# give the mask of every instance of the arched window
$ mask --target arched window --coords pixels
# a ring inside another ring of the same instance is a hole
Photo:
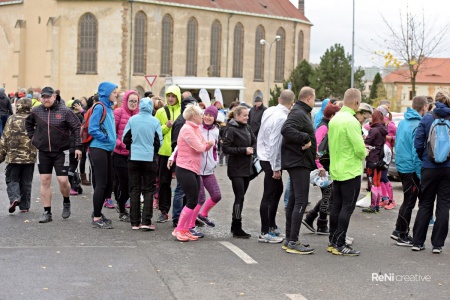
[[[301,31],[299,32],[298,43],[298,60],[297,64],[299,64],[303,61],[304,57],[303,58],[304,41],[304,36],[303,31]]]
[[[211,31],[211,35],[210,66],[210,76],[215,77],[220,77],[220,70],[221,64],[220,66],[221,56],[221,30],[222,30],[220,22],[217,20],[215,20],[212,25]]]
[[[162,21],[162,30],[161,53],[161,76],[167,76],[172,74],[172,65],[173,43],[173,20],[170,15],[166,14]]]
[[[275,71],[275,81],[280,82],[284,80],[285,57],[285,31],[281,26],[277,31],[276,35],[280,36],[281,38],[276,44],[276,52]]]
[[[98,48],[97,50],[98,42],[98,24],[96,19],[94,15],[87,13],[81,17],[79,22],[78,41],[78,73],[85,74],[93,73],[97,73],[97,56]]]
[[[255,55],[254,76],[254,80],[257,81],[264,81],[264,62],[265,44],[261,45],[260,41],[261,39],[265,39],[265,32],[263,26],[259,25],[257,28],[256,32],[255,41]]]
[[[142,99],[144,97],[145,91],[143,87],[142,86],[138,86],[134,89],[138,92],[139,96],[139,98]]]
[[[234,37],[233,58],[233,77],[237,77],[239,78],[243,77],[243,61],[244,39],[244,29],[242,24],[241,23],[237,23],[234,30]]]
[[[147,38],[147,15],[141,11],[136,14],[135,21],[135,25],[134,48],[134,74],[146,74],[146,60]]]
[[[187,52],[186,59],[186,76],[197,76],[197,53],[198,27],[196,19],[193,17],[191,17],[188,22],[187,31],[187,41],[186,54]]]

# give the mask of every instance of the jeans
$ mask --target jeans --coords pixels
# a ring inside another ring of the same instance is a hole
[[[404,199],[399,211],[397,220],[395,230],[399,231],[403,234],[409,233],[409,227],[413,210],[416,204],[417,200],[421,193],[420,180],[416,173],[402,173],[398,172],[402,183]]]
[[[130,221],[132,226],[137,226],[141,224],[150,226],[153,215],[153,197],[156,187],[156,172],[157,166],[155,162],[139,161],[128,161],[128,175],[130,190]],[[142,215],[142,219],[141,219],[140,196],[142,192],[144,203]]]
[[[179,217],[181,213],[183,206],[183,201],[184,193],[181,187],[181,185],[178,179],[177,180],[177,184],[174,193],[173,201],[172,206],[172,220],[178,220]]]
[[[275,222],[279,201],[283,192],[283,184],[282,179],[276,179],[272,178],[273,172],[271,165],[268,161],[260,161],[261,168],[262,168],[265,174],[264,181],[264,189],[263,194],[260,205],[261,229],[261,233],[265,234],[269,232],[269,227],[273,228],[276,227],[276,222]]]
[[[7,120],[9,117],[9,115],[5,114],[1,115],[0,116],[0,137],[1,137],[6,124]]]
[[[434,169],[428,168],[422,168],[421,175],[422,193],[419,202],[419,209],[417,213],[413,229],[413,244],[417,245],[421,245],[425,243],[429,222],[433,214],[434,203],[436,199],[436,217],[432,232],[431,241],[433,247],[443,247],[448,233],[449,225],[450,193],[450,168],[438,168]]]
[[[333,201],[330,214],[330,232],[329,239],[330,243],[335,244],[339,247],[343,246],[345,243],[346,235],[352,213],[354,211],[361,187],[361,175],[345,181],[333,181]]]
[[[30,208],[32,184],[33,178],[34,168],[35,164],[17,164],[11,163],[6,166],[5,172],[5,176],[7,187],[7,192],[10,204],[15,200],[17,200],[20,202],[19,206],[20,210],[27,210]]]
[[[286,185],[284,193],[284,205],[286,209],[287,207],[290,195],[290,187],[291,181],[289,176],[288,176]]]

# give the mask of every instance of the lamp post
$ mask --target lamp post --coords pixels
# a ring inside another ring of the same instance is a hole
[[[355,27],[355,0],[353,0],[353,19],[352,36],[352,55],[351,72],[351,88],[355,87],[354,86],[354,62],[355,58],[354,53],[354,45]]]
[[[272,45],[276,42],[280,41],[281,38],[278,34],[271,43],[268,43],[265,39],[261,39],[260,42],[261,45],[265,45],[269,46],[268,66],[268,83],[267,100],[267,106],[269,106],[270,94],[270,84],[271,60],[271,53]]]

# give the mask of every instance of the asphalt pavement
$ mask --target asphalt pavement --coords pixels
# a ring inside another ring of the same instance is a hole
[[[71,197],[72,215],[66,220],[61,219],[62,199],[54,176],[52,184],[53,194],[53,222],[39,225],[38,220],[43,211],[39,189],[39,175],[35,172],[30,213],[9,214],[4,172],[0,172],[0,299],[372,299],[448,299],[450,294],[450,251],[446,247],[441,254],[431,254],[430,229],[425,251],[413,252],[410,248],[400,247],[388,237],[394,228],[399,206],[391,211],[383,210],[377,215],[365,215],[357,207],[351,219],[348,235],[354,238],[354,248],[362,252],[360,257],[347,257],[332,255],[326,251],[327,237],[309,233],[305,227],[301,228],[300,241],[309,243],[316,251],[311,255],[288,254],[281,249],[281,244],[264,244],[257,241],[260,228],[259,205],[263,189],[263,174],[252,181],[246,196],[243,213],[243,228],[253,234],[249,240],[233,239],[230,230],[233,195],[230,182],[226,175],[226,167],[218,167],[216,173],[222,192],[222,201],[210,211],[210,216],[217,224],[215,228],[201,228],[206,237],[196,242],[179,242],[171,235],[173,222],[157,223],[154,232],[132,231],[130,224],[118,221],[118,215],[114,209],[103,209],[104,214],[113,221],[114,229],[106,230],[92,228],[90,222],[92,207],[92,189],[84,186],[85,194]],[[278,226],[284,229],[284,205],[281,199],[277,219]],[[311,186],[310,197],[312,205],[319,200],[320,189]],[[399,205],[402,201],[401,184],[394,181],[395,197]],[[360,198],[366,194],[363,183]],[[154,210],[154,221],[159,212]]]

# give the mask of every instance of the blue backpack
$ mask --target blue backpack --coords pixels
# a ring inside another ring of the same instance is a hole
[[[446,162],[448,160],[450,153],[450,124],[449,117],[445,118],[441,118],[433,112],[433,115],[435,119],[431,125],[427,141],[427,153],[430,161],[437,164]]]

